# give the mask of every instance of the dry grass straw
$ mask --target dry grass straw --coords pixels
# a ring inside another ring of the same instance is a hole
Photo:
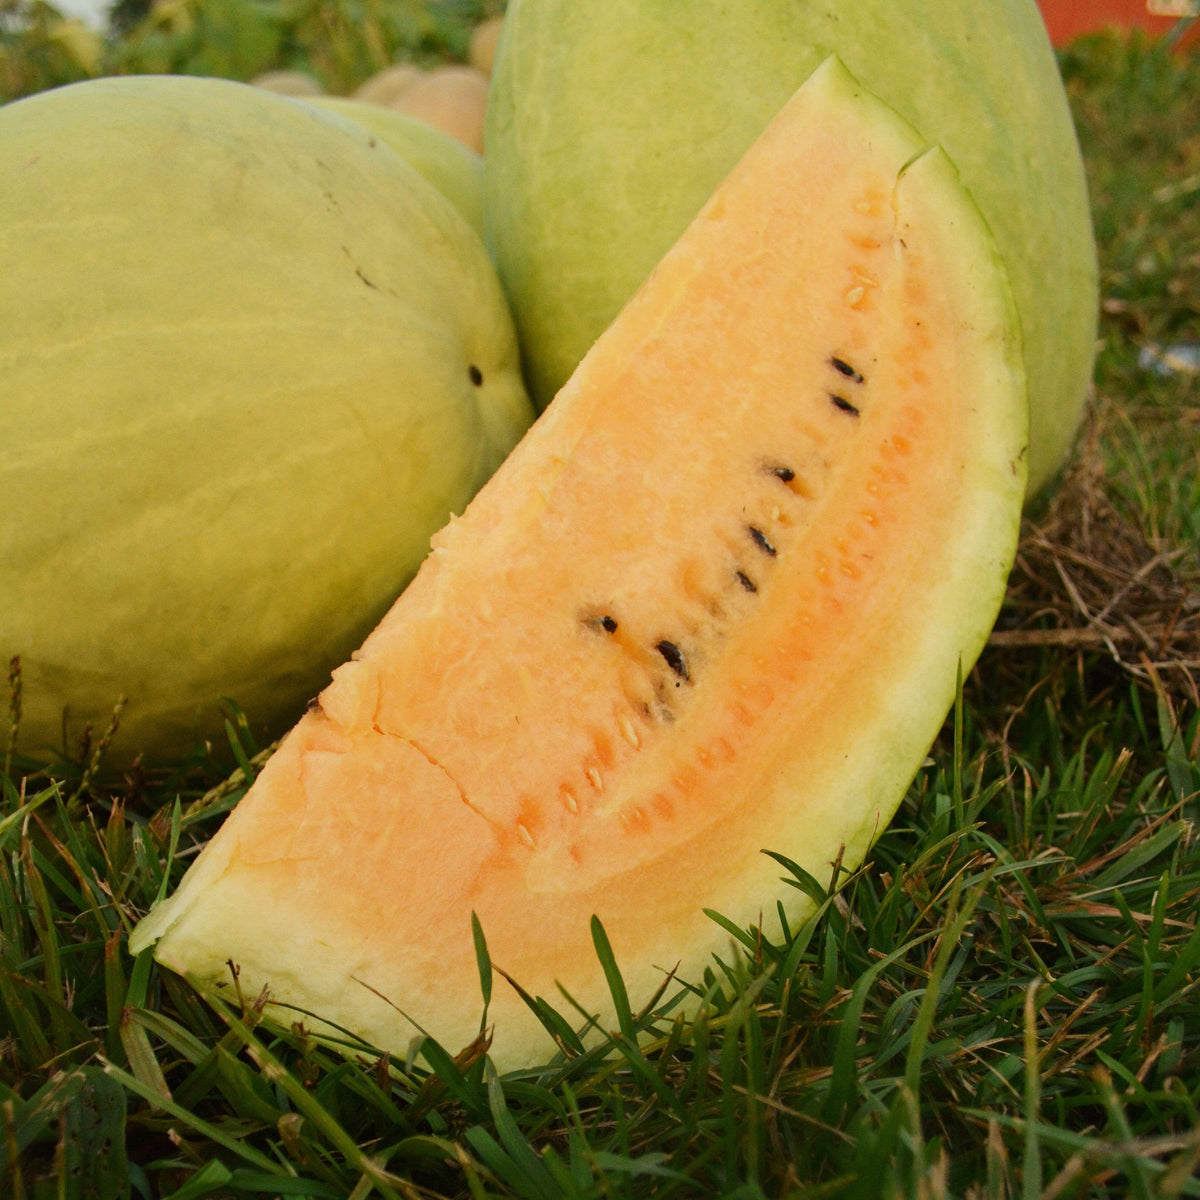
[[[1148,535],[1131,515],[1120,508],[1109,480],[1103,448],[1110,426],[1120,418],[1113,403],[1101,400],[1094,404],[1077,454],[1043,514],[1026,519],[1010,584],[1004,620],[988,641],[990,646],[1016,648],[1037,646],[1106,654],[1130,677],[1200,706],[1200,574],[1195,547],[1172,545]],[[1200,431],[1200,409],[1172,413],[1172,420]]]

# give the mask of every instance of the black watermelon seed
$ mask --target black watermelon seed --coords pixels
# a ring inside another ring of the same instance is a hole
[[[747,526],[748,532],[758,547],[771,557],[775,557],[777,553],[776,549],[769,540],[761,529],[753,526]]]
[[[468,370],[469,379],[474,386],[478,387],[482,385],[483,379],[482,373],[476,365],[470,364]]]
[[[830,400],[837,409],[854,417],[858,417],[860,413],[859,409],[853,404],[841,396],[830,393]]]
[[[689,676],[686,662],[683,653],[676,644],[667,640],[662,640],[656,644],[655,648],[660,654],[673,672],[683,680],[687,680]]]
[[[864,382],[864,376],[848,363],[834,355],[830,361],[832,366],[840,373],[854,382],[860,384]]]
[[[736,577],[744,590],[750,593],[756,593],[758,589],[756,585],[750,577],[739,569],[736,573]]]
[[[807,499],[812,499],[814,495],[813,488],[789,466],[768,464],[763,467],[764,471],[771,474],[781,482],[793,495]]]
[[[600,618],[600,625],[607,633],[614,633],[618,627],[618,621],[609,615],[605,615]]]

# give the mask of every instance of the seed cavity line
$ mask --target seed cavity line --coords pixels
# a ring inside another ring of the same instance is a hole
[[[694,682],[695,659],[703,660],[703,653],[695,654],[673,637],[663,637],[646,646],[647,657],[641,659],[643,666],[650,674],[657,700],[652,714],[665,722],[674,718],[674,711],[666,702],[664,689],[673,682],[675,689]],[[863,412],[861,391],[866,383],[865,375],[846,358],[834,354],[826,362],[843,380],[838,389],[825,392],[828,402],[840,413],[854,419],[859,418]],[[768,460],[761,469],[799,499],[813,499],[815,492],[793,467],[780,460]],[[746,523],[743,528],[747,543],[754,548],[763,569],[780,555],[780,547],[760,524]],[[759,568],[736,562],[728,578],[728,586],[746,595],[756,595],[760,589]],[[620,628],[618,618],[608,611],[592,609],[582,620],[584,624],[599,633],[613,637]],[[671,674],[655,681],[654,659],[651,649]],[[719,597],[713,597],[710,612],[720,618],[724,607]],[[635,706],[644,718],[651,719],[652,711],[646,704]],[[629,737],[629,729],[622,729],[625,740],[636,747],[641,739]],[[638,658],[636,644],[622,641],[623,647]],[[729,542],[735,556],[739,553],[735,543]],[[623,720],[633,728],[626,715]]]

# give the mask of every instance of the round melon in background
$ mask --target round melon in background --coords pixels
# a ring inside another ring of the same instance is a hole
[[[255,86],[286,96],[310,98],[320,96],[324,93],[324,89],[318,80],[307,72],[287,69],[267,71],[257,76],[250,81]]]
[[[497,15],[481,21],[472,31],[469,42],[468,57],[469,64],[489,76],[492,72],[498,43],[503,27],[504,19],[502,15]]]
[[[0,655],[21,658],[24,689],[18,753],[41,758],[74,747],[85,724],[102,731],[119,694],[129,698],[109,763],[171,760],[221,729],[220,697],[237,702],[260,737],[286,729],[380,618],[428,551],[430,535],[465,504],[518,440],[533,415],[522,385],[510,316],[484,246],[451,204],[379,139],[309,105],[236,82],[161,76],[100,79],[43,93],[0,108],[0,356],[6,395],[1,410]]]
[[[484,126],[489,84],[488,77],[473,67],[457,64],[447,64],[430,70],[403,91],[391,104],[400,111],[422,120],[449,134],[477,153],[482,154],[484,145]]]
[[[363,82],[353,93],[353,98],[359,100],[378,105],[391,105],[410,86],[424,75],[424,69],[414,64],[406,63],[397,63],[382,69]]]

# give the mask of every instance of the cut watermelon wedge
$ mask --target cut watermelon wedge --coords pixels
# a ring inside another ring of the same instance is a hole
[[[423,1029],[454,1050],[478,1033],[481,1011],[471,919],[477,913],[494,961],[529,993],[556,999],[560,987],[604,1025],[616,1020],[589,930],[593,914],[603,922],[637,1008],[673,969],[693,981],[730,939],[706,908],[745,926],[801,920],[809,903],[764,850],[781,853],[821,879],[861,860],[900,802],[994,623],[1013,556],[1023,496],[1027,417],[1017,318],[989,234],[949,162],[830,59],[794,96],[588,356],[544,416],[461,517],[442,531],[415,582],[299,723],[172,896],[137,927],[130,946],[199,981],[221,981],[236,962],[245,995],[258,991],[395,1051]],[[556,1048],[515,990],[497,987],[488,1015],[499,1065],[534,1064]]]

